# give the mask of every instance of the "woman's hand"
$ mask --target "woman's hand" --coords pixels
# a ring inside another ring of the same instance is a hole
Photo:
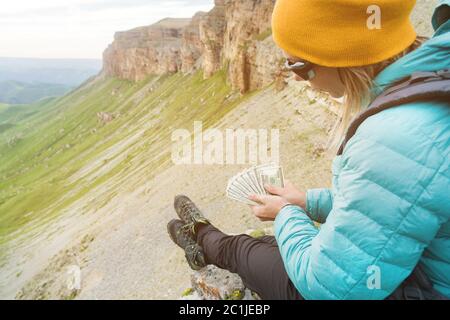
[[[299,206],[305,210],[306,210],[306,193],[304,192],[299,191],[293,184],[286,180],[285,187],[281,188],[273,186],[266,185],[265,188],[270,194],[279,196],[283,198],[288,202],[295,205]]]
[[[251,207],[255,216],[263,222],[268,221],[274,221],[281,209],[287,205],[292,204],[280,196],[266,195],[251,195],[250,198],[253,202],[254,201],[261,204],[260,205]]]
[[[305,209],[306,205],[306,193],[300,191],[294,187],[292,183],[286,181],[284,188],[267,185],[265,187],[266,191],[272,195],[251,195],[250,200],[261,204],[251,208],[256,217],[263,221],[274,221],[281,209],[287,205],[291,204],[299,206]]]

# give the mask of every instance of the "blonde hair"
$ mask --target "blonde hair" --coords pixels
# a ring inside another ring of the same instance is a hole
[[[374,84],[375,77],[384,69],[400,58],[420,47],[429,38],[418,36],[412,45],[397,55],[389,59],[383,61],[379,63],[366,66],[338,68],[338,72],[344,85],[344,104],[336,124],[333,130],[329,145],[330,150],[337,150],[341,143],[351,122],[358,114],[366,109],[373,98],[371,95],[371,90]]]

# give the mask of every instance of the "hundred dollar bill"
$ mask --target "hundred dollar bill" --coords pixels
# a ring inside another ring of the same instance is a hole
[[[227,195],[230,199],[246,204],[252,206],[256,206],[259,204],[255,202],[239,195],[237,195],[231,192],[230,191]]]
[[[279,165],[273,164],[266,164],[264,165],[256,166],[241,172],[229,180],[226,191],[227,196],[231,199],[249,205],[259,205],[255,202],[250,200],[249,198],[251,194],[267,195],[268,193],[263,186],[267,185],[271,185],[279,187],[285,187],[283,169]]]
[[[276,186],[277,187],[284,188],[285,184],[284,183],[284,177],[282,167],[277,166],[275,167],[267,167],[259,169],[259,175],[263,186],[268,185]]]

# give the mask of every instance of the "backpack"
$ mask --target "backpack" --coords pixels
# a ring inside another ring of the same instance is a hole
[[[385,110],[399,106],[410,102],[429,101],[443,101],[448,103],[450,108],[450,69],[446,69],[434,72],[418,72],[393,84],[372,102],[366,111],[362,112],[351,124],[339,149],[338,155],[342,155],[346,146],[349,141],[355,134],[360,125],[368,118]],[[391,300],[450,300],[438,292],[434,289],[431,282],[426,274],[418,264],[411,275],[386,299]]]
[[[338,155],[342,155],[346,145],[355,134],[360,125],[368,118],[385,110],[399,106],[407,103],[423,101],[431,101],[436,100],[450,103],[450,69],[447,69],[434,72],[418,72],[413,74],[409,77],[401,80],[395,83],[386,90],[370,104],[366,111],[362,112],[351,124],[339,149]]]

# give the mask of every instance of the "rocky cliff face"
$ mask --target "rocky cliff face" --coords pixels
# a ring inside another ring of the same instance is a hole
[[[279,64],[281,56],[281,52],[276,47],[271,38],[271,17],[275,1],[273,0],[262,0],[238,1],[227,1],[226,8],[226,27],[224,40],[223,53],[224,61],[229,62],[229,68],[228,73],[230,81],[234,88],[244,92],[250,90],[261,87],[273,81],[276,73],[280,68]]]
[[[275,46],[271,36],[271,15],[276,0],[215,0],[215,6],[209,13],[199,12],[191,19],[165,19],[153,25],[117,33],[114,41],[104,53],[104,71],[106,75],[137,81],[145,79],[148,75],[178,72],[189,73],[201,69],[206,79],[222,68],[226,68],[229,82],[233,88],[243,93],[247,91],[263,87],[275,81],[279,89],[285,86],[284,75],[280,70],[283,59],[281,51]],[[413,18],[420,34],[431,35],[431,29],[428,20],[436,0],[431,1],[419,0]],[[426,24],[415,16],[422,16],[425,10],[429,11]]]
[[[203,43],[200,36],[200,24],[203,20],[205,18],[206,14],[202,12],[198,12],[192,19],[188,26],[185,27],[182,34],[181,59],[181,72],[188,73],[196,70],[200,68],[202,60],[203,52]]]
[[[216,0],[214,8],[208,13],[199,12],[191,19],[166,19],[148,27],[143,27],[124,32],[116,33],[114,41],[104,53],[104,71],[106,75],[137,81],[144,79],[151,74],[161,74],[177,72],[190,73],[199,69],[203,70],[206,79],[222,68],[227,68],[229,82],[234,89],[244,92],[262,87],[283,78],[279,71],[282,55],[273,42],[271,36],[270,27],[271,15],[275,0]]]
[[[144,80],[149,74],[161,74],[169,72],[178,72],[181,68],[181,48],[183,41],[183,34],[184,30],[190,23],[191,19],[166,19],[148,27],[141,27],[129,31],[115,33],[114,42],[105,50],[103,58],[104,64],[104,71],[107,75],[135,81]]]

